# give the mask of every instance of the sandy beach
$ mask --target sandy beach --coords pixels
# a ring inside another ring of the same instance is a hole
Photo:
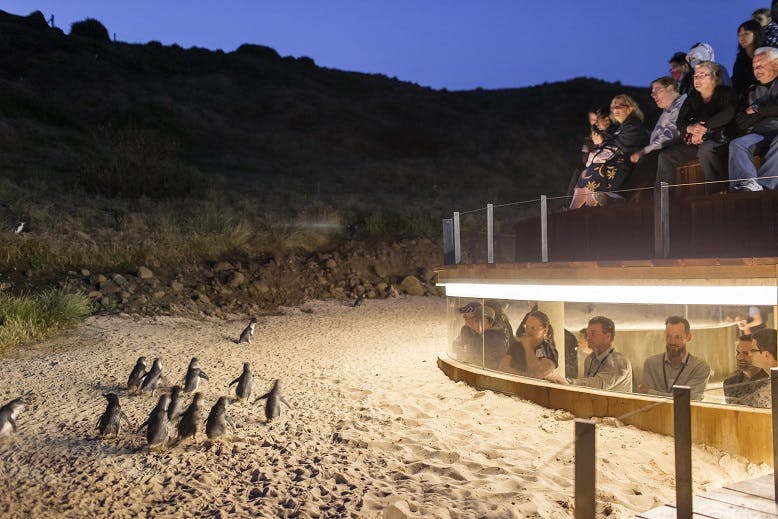
[[[569,413],[549,410],[518,399],[452,382],[436,367],[436,355],[446,348],[445,301],[441,298],[405,297],[367,301],[357,309],[338,301],[306,303],[303,307],[282,309],[284,315],[260,317],[252,344],[233,343],[247,322],[243,315],[227,320],[193,320],[178,318],[91,317],[70,333],[0,359],[0,404],[31,391],[31,404],[17,417],[18,433],[0,440],[1,483],[0,514],[4,517],[426,517],[445,518],[494,517],[573,518],[573,417]],[[196,356],[209,379],[200,384],[208,411],[220,395],[236,395],[227,384],[240,375],[243,362],[250,362],[255,380],[252,399],[230,405],[227,412],[237,425],[235,432],[212,442],[201,432],[196,439],[149,453],[143,432],[135,432],[157,401],[152,396],[128,396],[124,386],[130,371],[140,355],[162,358],[165,389],[182,382],[190,358]],[[601,517],[622,518],[675,500],[672,439],[604,419],[597,428],[598,510]],[[704,446],[693,447],[695,492],[768,473],[770,469]],[[116,391],[133,427],[124,429],[117,440],[99,440],[95,425],[106,404],[102,393]],[[253,403],[254,397],[266,393],[275,378],[283,379],[285,396],[294,409],[283,408],[280,418],[266,424],[263,403]]]

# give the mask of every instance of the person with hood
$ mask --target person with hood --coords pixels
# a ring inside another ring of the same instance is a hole
[[[686,56],[687,62],[689,63],[692,70],[700,63],[706,61],[715,62],[715,53],[713,47],[709,44],[705,42],[698,42],[691,47]],[[723,85],[730,87],[733,85],[729,74],[726,68],[722,65],[718,64],[720,68],[720,76]]]

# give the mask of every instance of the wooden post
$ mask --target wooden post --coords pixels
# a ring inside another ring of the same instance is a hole
[[[548,253],[548,235],[547,212],[547,195],[541,195],[540,200],[540,211],[541,233],[541,262],[549,262]]]
[[[490,265],[494,263],[494,236],[493,213],[493,204],[487,204],[486,212],[487,218],[487,261]]]
[[[778,413],[775,412],[775,408],[778,403],[778,368],[770,368],[770,387],[772,394],[772,400],[773,414],[772,418],[773,424],[773,498],[777,504],[778,502],[778,470],[775,469],[778,468]]]
[[[575,511],[575,519],[594,519],[596,510],[595,491],[595,423],[589,420],[575,419],[575,482],[575,495],[574,499]]]
[[[461,253],[460,230],[460,212],[454,212],[453,215],[454,256],[455,264],[461,264]]]
[[[690,400],[690,386],[674,385],[673,390],[674,404],[673,408],[674,424],[676,499],[676,519],[692,519],[692,470],[691,447],[691,423]]]
[[[654,200],[654,246],[655,250],[654,254],[656,258],[665,258],[669,257],[669,199],[668,183],[662,182],[655,187]]]

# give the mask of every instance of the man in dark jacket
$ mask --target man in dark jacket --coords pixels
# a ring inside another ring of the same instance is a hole
[[[778,188],[778,121],[778,56],[778,49],[771,47],[761,47],[755,51],[753,63],[754,73],[760,84],[752,86],[741,101],[735,119],[736,132],[741,136],[731,141],[729,147],[729,180],[742,180],[731,184],[731,190],[758,191]],[[763,157],[763,161],[758,171],[752,162],[755,153]]]

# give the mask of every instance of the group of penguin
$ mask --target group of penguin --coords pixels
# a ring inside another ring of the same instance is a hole
[[[202,427],[203,397],[197,390],[201,379],[210,380],[200,367],[198,360],[195,356],[190,362],[186,373],[183,387],[176,385],[167,393],[162,394],[146,421],[137,429],[138,433],[146,426],[146,438],[149,449],[165,447],[169,438],[169,429],[177,422],[178,441],[195,437]],[[159,386],[162,376],[162,363],[159,357],[155,359],[150,370],[146,371],[147,364],[146,357],[141,356],[137,361],[128,378],[127,389],[130,394],[149,393],[153,396]],[[129,420],[121,408],[118,395],[111,392],[104,394],[108,404],[96,425],[102,439],[117,438],[120,432],[122,419],[130,427]],[[230,399],[222,395],[212,408],[205,422],[205,433],[210,440],[226,434],[228,425],[235,431],[235,425],[225,412]],[[282,393],[280,380],[275,380],[271,390],[254,401],[266,400],[265,414],[267,422],[280,416],[281,403],[292,409]],[[17,431],[15,418],[27,402],[22,398],[17,398],[0,408],[0,437]],[[228,388],[236,384],[236,395],[238,400],[248,400],[252,393],[253,379],[249,363],[244,363],[241,375],[228,384]],[[252,318],[236,343],[250,342],[253,336],[256,319]],[[185,409],[181,393],[194,393],[192,403]]]

